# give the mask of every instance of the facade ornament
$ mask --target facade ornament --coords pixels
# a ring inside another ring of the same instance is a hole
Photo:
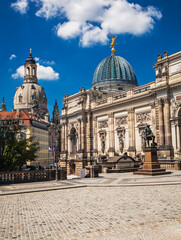
[[[108,121],[106,120],[102,121],[99,121],[98,123],[98,127],[101,128],[107,128],[108,126]]]
[[[127,116],[124,116],[116,118],[116,124],[118,127],[124,124],[127,124],[128,120],[128,117]]]
[[[162,76],[168,76],[168,69],[169,71],[168,65],[165,64],[163,68],[162,69]]]
[[[103,131],[99,131],[99,135],[101,142],[101,150],[104,155],[105,151],[106,139],[106,132],[104,129]]]
[[[122,154],[123,152],[124,147],[125,133],[125,128],[123,127],[119,127],[115,130],[117,130],[117,134],[119,141],[119,149],[121,152]]]
[[[175,117],[176,117],[176,113],[178,109],[181,104],[181,101],[176,101],[176,100],[174,97],[171,101],[172,111],[171,110],[172,114],[172,118]]]
[[[160,68],[159,66],[156,70],[156,78],[161,78],[162,76],[161,66]]]
[[[138,123],[147,122],[151,121],[151,114],[149,113],[138,113],[140,114],[136,114],[136,122]]]

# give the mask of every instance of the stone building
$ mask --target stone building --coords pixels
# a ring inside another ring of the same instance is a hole
[[[95,159],[99,162],[102,157],[110,158],[127,152],[129,156],[135,157],[138,154],[143,155],[143,149],[145,145],[144,129],[148,123],[156,137],[156,141],[158,145],[158,154],[159,158],[179,158],[181,154],[181,138],[180,140],[181,131],[181,51],[169,56],[165,51],[164,56],[158,55],[158,60],[153,66],[156,72],[156,78],[151,82],[142,86],[138,86],[136,77],[132,67],[126,60],[116,55],[113,46],[111,56],[104,58],[95,71],[91,88],[87,90],[80,88],[79,92],[70,96],[65,95],[63,101],[64,105],[61,112],[60,124],[61,128],[61,143],[60,166],[67,166],[68,174],[73,173],[80,175],[80,169],[89,164],[90,160]]]

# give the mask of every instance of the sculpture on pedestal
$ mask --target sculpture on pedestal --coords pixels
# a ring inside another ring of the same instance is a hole
[[[147,126],[145,130],[145,138],[147,143],[147,147],[150,147],[149,141],[152,140],[151,147],[156,147],[157,145],[157,143],[155,141],[155,136],[152,131],[149,124],[147,124]]]

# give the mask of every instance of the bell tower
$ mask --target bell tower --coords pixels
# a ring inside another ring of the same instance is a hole
[[[24,80],[23,78],[24,83],[36,83],[38,82],[37,75],[37,68],[36,61],[33,59],[32,54],[32,50],[30,47],[30,56],[26,59],[26,63],[24,65]]]
[[[1,105],[1,111],[7,111],[6,105],[5,102],[4,95],[3,98]]]
[[[56,98],[53,112],[53,120],[52,118],[53,122],[54,123],[57,125],[58,125],[60,121],[59,112],[57,101],[57,100]]]

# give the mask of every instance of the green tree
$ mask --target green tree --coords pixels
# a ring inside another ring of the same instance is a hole
[[[21,132],[22,128],[19,124],[19,122],[15,120],[15,121],[10,120],[8,121],[1,121],[0,128],[0,171],[6,171],[21,170],[22,166],[29,160],[30,161],[34,161],[37,156],[37,152],[39,149],[39,145],[37,141],[35,141],[33,137],[27,138],[29,139],[23,138],[19,138],[18,140],[18,136]]]

